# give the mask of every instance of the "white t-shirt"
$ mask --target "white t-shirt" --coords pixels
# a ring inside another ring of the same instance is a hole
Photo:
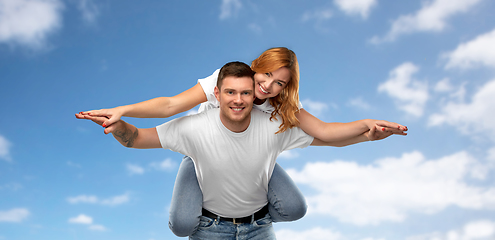
[[[216,98],[214,94],[214,89],[217,84],[217,81],[220,69],[217,69],[213,74],[207,77],[202,79],[198,79],[198,81],[203,89],[203,90],[207,97],[207,102],[201,103],[198,112],[202,112],[210,109],[219,107],[219,103]],[[267,113],[271,113],[276,109],[267,101],[260,105],[254,104],[253,108],[260,110]],[[302,109],[303,107],[301,102],[299,102],[299,109]]]
[[[270,114],[254,109],[251,113],[251,121],[249,126],[244,132],[236,133],[229,130],[223,125],[220,119],[220,108],[215,108],[195,115],[178,118],[156,127],[162,147],[189,156],[193,159],[199,184],[203,193],[203,208],[221,216],[234,218],[247,216],[257,211],[267,204],[267,193],[268,185],[277,157],[282,151],[297,148],[303,148],[309,146],[314,139],[299,128],[293,128],[279,134],[275,134],[281,122],[269,120]]]

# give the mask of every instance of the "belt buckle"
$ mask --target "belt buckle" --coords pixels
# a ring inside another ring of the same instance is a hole
[[[240,224],[242,223],[237,223],[236,220],[236,218],[233,218],[233,224],[237,224],[235,225]]]

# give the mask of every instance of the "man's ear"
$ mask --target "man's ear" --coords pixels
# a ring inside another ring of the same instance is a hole
[[[220,96],[220,91],[216,85],[214,89],[214,94],[218,102],[219,101],[220,103],[219,94]]]

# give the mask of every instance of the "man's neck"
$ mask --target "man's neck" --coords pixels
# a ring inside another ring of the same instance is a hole
[[[229,130],[233,132],[238,133],[243,132],[249,127],[251,119],[251,114],[248,115],[245,120],[241,121],[231,121],[225,117],[221,114],[220,115],[220,119],[222,124]]]

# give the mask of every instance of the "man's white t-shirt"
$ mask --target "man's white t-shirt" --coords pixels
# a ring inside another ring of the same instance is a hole
[[[280,121],[269,121],[270,114],[254,109],[251,113],[251,121],[249,126],[244,132],[236,133],[229,130],[223,125],[220,119],[220,109],[216,108],[204,112],[176,119],[156,127],[162,147],[189,156],[193,159],[199,184],[203,193],[203,208],[221,216],[234,218],[247,216],[257,211],[267,204],[267,193],[268,185],[277,157],[282,151],[297,148],[303,148],[309,146],[314,139],[299,128],[293,128],[279,134],[275,134],[280,124]]]

